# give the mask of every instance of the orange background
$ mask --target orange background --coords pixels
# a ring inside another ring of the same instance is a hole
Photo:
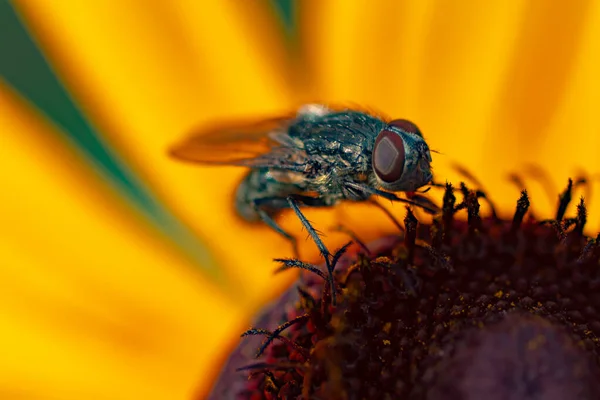
[[[267,227],[242,224],[232,212],[231,194],[244,171],[236,168],[204,168],[177,163],[166,156],[166,149],[193,129],[215,120],[269,116],[285,112],[309,101],[357,104],[416,122],[435,151],[433,165],[437,180],[461,180],[451,165],[457,161],[478,177],[506,217],[510,217],[519,192],[506,175],[519,172],[527,181],[535,212],[551,218],[559,194],[568,179],[585,173],[594,181],[600,168],[600,3],[582,0],[571,4],[510,1],[501,3],[428,1],[305,1],[295,3],[293,23],[286,32],[271,2],[199,1],[65,1],[16,0],[13,7],[61,83],[103,141],[147,188],[153,199],[193,234],[176,236],[168,226],[153,223],[54,122],[3,75],[0,81],[0,175],[4,193],[1,198],[0,289],[0,398],[55,399],[185,399],[209,387],[223,355],[259,307],[293,279],[292,273],[272,278],[272,258],[290,256],[289,245]],[[306,215],[327,235],[326,242],[332,249],[347,238],[329,229],[341,220],[367,241],[394,228],[381,212],[363,205],[344,205],[334,210],[309,210]],[[600,206],[593,182],[588,193],[590,233],[600,228]],[[546,172],[553,183],[554,198],[527,173],[531,164]],[[286,214],[280,219],[284,228],[305,235],[294,216]],[[308,240],[300,248],[306,259],[316,260],[316,250]],[[401,219],[404,207],[390,206]]]

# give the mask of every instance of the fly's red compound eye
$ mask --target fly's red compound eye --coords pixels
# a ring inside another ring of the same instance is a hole
[[[393,183],[397,181],[401,178],[404,169],[405,157],[405,152],[403,139],[398,133],[393,131],[388,128],[384,128],[378,135],[376,139],[372,155],[372,163],[373,169],[378,178],[387,183]]]

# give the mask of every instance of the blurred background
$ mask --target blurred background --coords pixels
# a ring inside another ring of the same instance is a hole
[[[191,0],[153,1],[0,0],[0,173],[2,188],[0,222],[3,232],[0,247],[0,399],[185,399],[208,390],[226,353],[247,326],[253,313],[290,283],[295,274],[272,277],[272,258],[291,256],[290,245],[265,226],[244,224],[232,211],[232,193],[245,171],[238,168],[209,168],[180,163],[166,156],[167,148],[191,132],[216,121],[272,117],[309,102],[355,105],[416,122],[435,151],[433,166],[438,182],[463,180],[453,167],[457,162],[477,177],[505,217],[511,217],[520,190],[507,178],[516,173],[527,185],[536,215],[550,219],[568,178],[586,177],[591,183],[574,194],[587,196],[590,234],[600,229],[600,198],[595,194],[600,166],[600,79],[600,3],[582,0],[568,4],[510,1],[491,5],[473,1],[406,1],[280,0],[200,2]],[[348,239],[330,229],[342,221],[366,241],[395,229],[381,211],[364,205],[343,205],[333,210],[308,210],[307,215],[325,235],[331,249]],[[279,219],[285,229],[306,236],[296,219],[287,212]],[[302,240],[301,253],[306,260],[319,261],[312,242]],[[404,206],[387,205],[401,219]]]

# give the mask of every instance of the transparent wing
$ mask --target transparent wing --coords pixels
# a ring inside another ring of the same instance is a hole
[[[287,134],[287,127],[295,120],[293,115],[265,120],[241,123],[217,125],[195,133],[172,147],[169,152],[171,156],[184,161],[213,165],[236,165],[256,168],[261,167],[277,167],[283,169],[295,170],[295,165],[299,163],[297,151],[292,145],[291,140]]]

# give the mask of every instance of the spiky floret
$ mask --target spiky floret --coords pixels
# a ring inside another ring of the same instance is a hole
[[[560,197],[555,220],[541,222],[525,218],[530,204],[526,191],[522,192],[512,219],[503,221],[493,211],[489,217],[480,215],[479,199],[485,196],[461,184],[462,202],[458,203],[452,185],[446,184],[441,215],[430,224],[419,224],[411,210],[407,209],[403,235],[383,238],[376,247],[344,247],[334,254],[326,265],[333,278],[315,266],[297,260],[279,259],[280,269],[301,268],[308,279],[295,296],[288,295],[270,312],[269,324],[280,317],[279,326],[248,329],[242,336],[266,336],[256,355],[261,361],[237,366],[239,371],[250,371],[249,379],[237,394],[238,398],[257,399],[295,398],[344,399],[509,398],[592,398],[600,398],[599,378],[600,298],[600,235],[592,240],[582,233],[588,216],[582,199],[573,218],[564,218],[572,189],[572,182]],[[454,215],[464,208],[467,213],[467,221],[457,220]]]

